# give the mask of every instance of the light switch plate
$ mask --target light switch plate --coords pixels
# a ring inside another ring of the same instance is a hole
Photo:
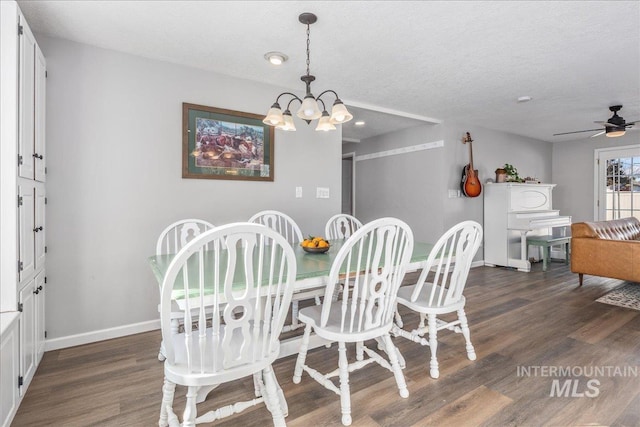
[[[295,197],[298,198],[302,198],[302,187],[296,187],[295,190]]]

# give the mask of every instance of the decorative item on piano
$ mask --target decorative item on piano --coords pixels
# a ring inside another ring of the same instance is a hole
[[[521,182],[525,181],[523,179],[519,177],[518,173],[517,168],[510,164],[506,163],[505,164],[503,168],[505,171],[507,176],[506,179],[507,182]]]

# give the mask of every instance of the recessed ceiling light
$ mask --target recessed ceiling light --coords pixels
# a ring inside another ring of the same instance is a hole
[[[520,103],[528,102],[532,100],[532,97],[530,96],[522,96],[517,98],[517,102]]]
[[[264,58],[272,64],[275,65],[280,65],[288,60],[288,56],[280,52],[269,52],[264,55]]]
[[[353,124],[356,126],[364,126],[365,124],[365,122],[363,121],[357,121]]]

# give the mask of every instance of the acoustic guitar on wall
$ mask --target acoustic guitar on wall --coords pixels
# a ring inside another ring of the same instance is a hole
[[[478,171],[473,167],[472,139],[470,133],[466,131],[466,136],[462,140],[463,143],[469,143],[469,149],[470,161],[463,169],[461,183],[461,190],[466,197],[476,197],[481,194],[482,188],[478,175]]]

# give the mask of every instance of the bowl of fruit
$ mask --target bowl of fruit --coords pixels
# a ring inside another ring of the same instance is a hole
[[[310,253],[324,253],[328,251],[330,247],[330,245],[328,241],[322,237],[309,236],[309,237],[305,239],[301,242],[301,246],[305,252]]]

